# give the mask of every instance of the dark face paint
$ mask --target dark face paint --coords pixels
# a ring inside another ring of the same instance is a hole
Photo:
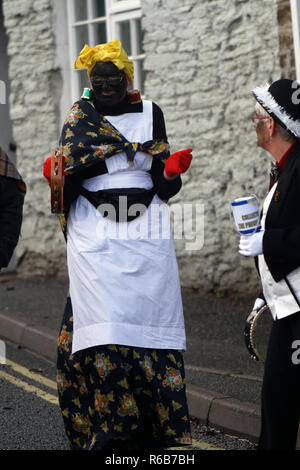
[[[120,70],[111,62],[98,62],[93,69],[90,77],[91,83],[95,98],[99,105],[108,107],[117,105],[119,103],[125,98],[127,90],[127,78],[125,72]]]

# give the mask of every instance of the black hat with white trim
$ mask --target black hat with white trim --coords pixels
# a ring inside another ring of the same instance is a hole
[[[253,89],[252,92],[254,96],[264,109],[269,113],[272,118],[292,135],[297,138],[300,138],[300,84],[296,80],[280,79],[270,85],[268,84],[264,86],[259,86]]]

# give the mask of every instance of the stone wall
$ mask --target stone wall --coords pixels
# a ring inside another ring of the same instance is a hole
[[[251,93],[252,87],[280,78],[280,69],[278,53],[277,0],[223,0],[143,0],[142,5],[143,10],[144,46],[146,56],[145,65],[147,76],[145,95],[158,103],[164,111],[169,139],[173,151],[191,146],[194,150],[194,159],[189,172],[183,176],[184,186],[175,202],[199,204],[203,202],[205,211],[204,244],[202,250],[192,251],[186,249],[186,240],[176,240],[176,245],[182,285],[189,287],[223,290],[230,289],[255,291],[260,287],[252,259],[245,259],[238,254],[238,235],[234,232],[229,210],[229,202],[234,198],[254,193],[262,200],[266,193],[271,157],[256,147],[256,136],[250,119],[255,105]]]
[[[256,147],[256,140],[250,117],[253,113],[254,101],[251,96],[251,90],[254,86],[279,78],[281,74],[280,66],[276,0],[146,0],[142,0],[146,79],[145,96],[158,103],[164,112],[172,151],[193,146],[194,159],[190,171],[183,177],[184,185],[180,193],[171,203],[199,205],[204,203],[204,246],[199,250],[190,250],[187,246],[188,227],[183,227],[183,239],[175,240],[182,285],[186,287],[221,290],[234,289],[242,291],[246,287],[255,291],[259,285],[253,262],[240,256],[237,249],[239,237],[234,231],[229,209],[230,199],[255,192],[262,201],[266,191],[271,157]],[[3,0],[5,24],[9,39],[8,52],[10,63],[9,74],[11,83],[10,106],[19,169],[28,185],[28,192],[25,201],[22,235],[17,251],[20,274],[66,275],[65,245],[56,217],[50,214],[48,186],[41,176],[43,162],[50,150],[57,145],[64,107],[68,101],[65,90],[69,87],[66,72],[69,66],[57,53],[63,43],[63,57],[67,55],[66,37],[59,37],[54,31],[63,27],[61,23],[58,29],[53,14],[56,8],[61,8],[61,0]],[[199,224],[197,237],[201,240],[202,228]],[[66,15],[58,15],[62,20]]]
[[[18,270],[20,275],[31,274],[57,275],[65,273],[65,244],[56,217],[50,214],[49,193],[48,185],[42,176],[43,163],[50,150],[57,145],[60,126],[60,111],[59,107],[62,81],[60,69],[56,64],[55,57],[56,46],[53,30],[53,17],[52,2],[48,0],[3,0],[3,10],[6,30],[9,38],[8,50],[9,62],[10,92],[10,118],[12,122],[14,138],[17,145],[17,162],[18,168],[26,183],[28,188],[24,206],[24,215],[21,238],[17,250]]]

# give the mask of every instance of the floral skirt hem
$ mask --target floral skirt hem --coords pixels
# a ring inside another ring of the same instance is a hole
[[[184,367],[182,353],[176,350],[153,349],[114,345],[103,345],[90,348],[71,354],[72,336],[72,309],[71,300],[68,296],[58,342],[57,373],[57,382],[60,406],[71,449],[101,450],[110,449],[134,448],[138,449],[163,448],[175,445],[191,445],[190,422],[186,397]]]

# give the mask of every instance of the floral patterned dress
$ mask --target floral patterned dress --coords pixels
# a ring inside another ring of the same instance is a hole
[[[182,352],[174,350],[152,349],[113,345],[97,346],[71,354],[72,340],[72,312],[71,299],[68,297],[58,342],[57,379],[60,406],[68,439],[71,449],[93,450],[165,448],[172,445],[187,445],[191,443],[190,425],[185,392],[185,379]]]
[[[96,239],[94,226],[99,228],[99,213],[81,196],[71,208],[67,225],[68,243],[68,259],[71,295],[67,301],[58,342],[57,379],[60,405],[68,439],[72,449],[105,449],[163,447],[175,444],[191,444],[189,419],[185,388],[183,359],[181,351],[185,346],[185,337],[179,281],[173,240],[158,242],[159,251],[155,269],[148,275],[151,265],[150,260],[139,267],[137,273],[144,269],[148,277],[148,289],[142,281],[142,277],[129,276],[133,283],[131,288],[125,288],[128,277],[122,282],[128,257],[114,254],[116,250],[109,250],[110,261],[107,266],[113,268],[111,274],[104,276],[99,274],[105,265],[105,257],[93,267],[103,250],[88,259],[90,269],[85,271],[83,259],[78,265],[78,247],[84,238],[83,254],[90,252],[89,243],[98,247],[105,241]],[[125,175],[141,175],[143,182],[149,182],[149,175],[138,166],[145,160],[148,169],[150,161],[136,146],[137,154],[133,162],[129,163],[124,151],[110,158],[107,163],[110,174],[86,180],[85,184],[94,191],[102,189],[97,186],[108,181],[110,185],[115,178],[123,178],[126,184]],[[88,119],[78,111],[67,118],[67,126]],[[68,142],[74,131],[72,127],[64,130],[67,152],[73,147]],[[132,302],[132,295],[139,293],[144,295],[144,302]],[[109,289],[118,281],[119,291],[108,296]],[[167,259],[162,262],[162,247],[167,245]],[[76,322],[86,321],[77,331],[74,327],[74,312]],[[70,153],[68,162],[76,169],[75,161]],[[96,156],[86,153],[84,162]],[[133,240],[136,246],[146,241]],[[153,304],[153,312],[144,306]],[[147,323],[151,318],[155,318],[149,328]],[[127,302],[120,300],[122,291]],[[75,349],[74,330],[77,336]],[[106,282],[107,289],[100,290]],[[166,284],[159,284],[161,278]],[[80,336],[82,330],[88,333]],[[112,321],[114,311],[116,320]],[[123,250],[124,241],[120,241]],[[158,290],[153,294],[156,285]]]

